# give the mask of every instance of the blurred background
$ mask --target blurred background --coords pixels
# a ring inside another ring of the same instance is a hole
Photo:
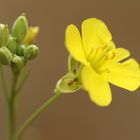
[[[68,24],[73,23],[80,27],[81,22],[88,17],[96,17],[102,19],[108,26],[118,47],[124,47],[131,51],[132,57],[136,58],[140,62],[140,0],[0,0],[0,23],[8,23],[11,27],[14,20],[23,12],[25,12],[28,18],[30,25],[40,26],[40,32],[36,42],[40,49],[40,54],[38,58],[30,63],[28,67],[32,71],[22,92],[21,101],[17,117],[17,125],[21,124],[31,113],[47,99],[53,95],[53,90],[58,79],[67,72],[67,61],[68,53],[65,48],[64,43],[64,39],[65,29]],[[87,93],[83,91],[80,91],[74,94],[68,94],[64,95],[54,104],[47,109],[33,124],[26,132],[22,140],[97,140],[140,140],[140,89],[132,93],[117,87],[111,85],[113,96],[113,102],[108,108],[100,108],[90,101]],[[6,127],[7,123],[6,112],[4,107],[5,105],[1,89],[0,90],[0,140],[6,140]],[[8,78],[9,76],[8,70],[6,74]]]

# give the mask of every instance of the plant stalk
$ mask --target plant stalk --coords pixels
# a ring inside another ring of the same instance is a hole
[[[34,112],[30,115],[28,119],[24,122],[18,130],[17,132],[14,140],[20,140],[21,137],[24,133],[26,129],[27,131],[27,129],[33,122],[36,118],[40,116],[41,112],[42,113],[53,103],[61,96],[61,93],[57,92],[59,93],[57,93],[48,100],[42,105]]]
[[[8,140],[15,140],[14,136],[15,136],[16,121],[15,106],[15,101],[16,91],[16,87],[18,79],[18,74],[13,72],[13,75],[12,84],[10,96],[8,104],[8,110],[9,124]]]

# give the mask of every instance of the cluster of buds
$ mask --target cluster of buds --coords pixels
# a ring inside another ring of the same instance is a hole
[[[8,25],[0,24],[0,64],[10,66],[15,72],[19,72],[27,63],[29,59],[30,60],[34,59],[37,55],[39,51],[39,49],[35,44],[34,46],[33,42],[39,30],[39,28],[37,27],[28,27],[28,21],[25,15],[26,14],[23,14],[17,18],[14,22],[13,24],[11,33],[9,32]]]

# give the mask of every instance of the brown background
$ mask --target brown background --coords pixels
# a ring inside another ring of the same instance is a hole
[[[25,120],[27,116],[37,108],[40,104],[53,95],[53,89],[57,80],[67,71],[67,58],[68,54],[64,46],[64,37],[65,29],[68,24],[73,23],[79,26],[83,20],[89,17],[95,17],[100,18],[106,22],[112,33],[115,41],[119,47],[124,47],[130,50],[133,57],[140,61],[139,53],[140,47],[140,0],[0,0],[0,23],[7,23],[11,26],[14,19],[23,12],[26,12],[30,25],[36,25],[40,26],[40,33],[38,37],[37,43],[40,48],[40,54],[38,58],[30,63],[31,74],[22,92],[22,98],[17,120],[18,124]],[[108,108],[101,108],[90,102],[87,93],[81,91],[75,94],[68,94],[63,96],[34,122],[32,126],[28,130],[22,140],[140,140],[140,89],[133,93],[127,91],[111,85],[113,96],[113,102]],[[4,103],[2,94],[0,92],[0,140],[6,140],[6,111],[4,111]]]

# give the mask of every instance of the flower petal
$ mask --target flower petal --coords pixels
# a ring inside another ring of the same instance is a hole
[[[92,51],[97,48],[100,47],[104,46],[105,45],[110,41],[111,41],[112,37],[111,34],[108,29],[106,25],[100,20],[95,18],[90,18],[86,20],[82,23],[82,36],[85,49],[87,56],[89,56]]]
[[[117,62],[122,60],[128,57],[129,55],[130,57],[130,55],[129,51],[123,48],[117,48],[115,51],[116,54],[115,59]]]
[[[104,71],[105,69],[109,69],[107,68],[112,66],[112,64],[115,64],[120,61],[128,57],[129,55],[130,57],[130,55],[129,51],[123,48],[115,48],[117,49],[113,49],[111,50],[105,54],[104,53],[104,57],[102,57],[103,59],[98,60],[98,64],[97,62],[95,66],[98,68],[99,71]]]
[[[102,74],[106,79],[107,80],[111,83],[122,88],[132,91],[136,90],[139,87],[140,83],[140,71],[139,64],[134,60],[136,59],[130,59],[122,63],[117,63],[111,66],[110,67],[108,71]]]
[[[86,62],[86,58],[83,46],[81,37],[79,32],[76,26],[74,25],[69,25],[66,29],[66,46],[71,55],[77,60],[80,61],[80,62],[85,64]]]
[[[32,44],[36,37],[39,31],[39,27],[30,27],[28,30],[26,35],[23,41],[23,44],[30,45],[28,44]]]
[[[91,67],[87,66],[85,67],[84,67],[81,73],[81,78],[84,89],[88,91],[89,93],[89,95],[92,101],[96,103],[97,105],[101,106],[105,106],[109,105],[112,99],[112,97],[109,85],[107,81],[94,71]]]

